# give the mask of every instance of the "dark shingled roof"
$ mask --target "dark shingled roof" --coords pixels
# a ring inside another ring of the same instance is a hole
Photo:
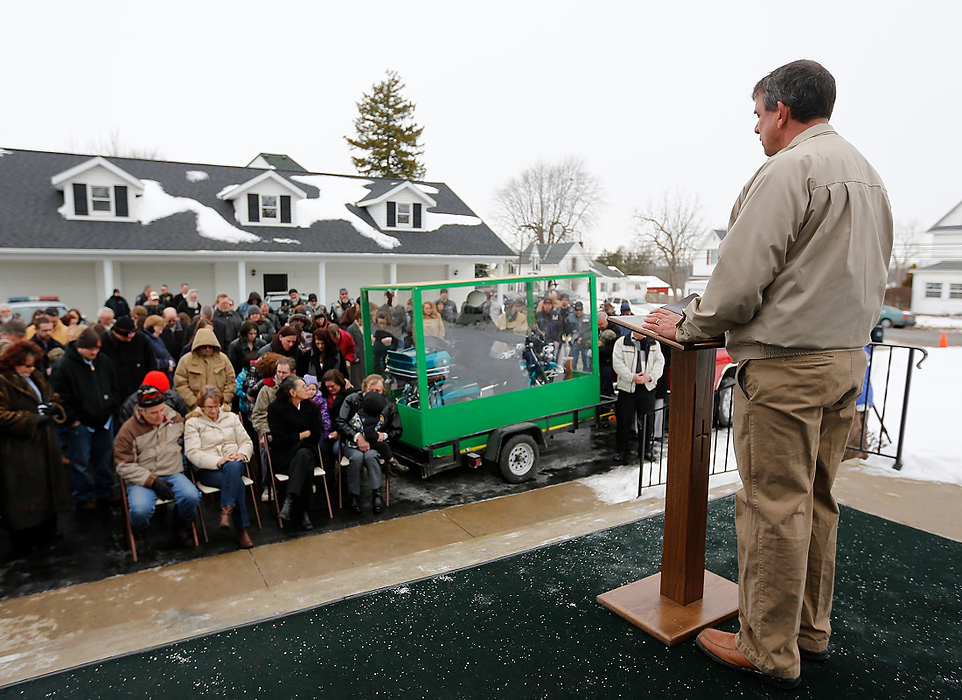
[[[552,244],[537,244],[538,251],[542,264],[559,264],[564,257],[571,249],[576,244],[572,243],[554,243]],[[532,251],[532,245],[530,245],[522,252],[522,258],[529,261]]]
[[[511,258],[514,254],[487,225],[445,225],[433,231],[382,231],[400,241],[399,247],[385,249],[343,220],[320,220],[308,228],[281,226],[242,226],[235,220],[233,203],[218,199],[216,195],[229,185],[239,185],[263,173],[264,169],[110,157],[106,159],[138,179],[159,181],[167,195],[192,198],[218,212],[228,223],[263,239],[254,243],[231,243],[202,237],[197,231],[195,213],[179,213],[147,224],[104,220],[67,220],[57,211],[64,204],[64,194],[51,185],[51,177],[87,161],[95,156],[8,149],[0,151],[0,249],[70,249],[341,253],[385,253],[409,255],[501,256]],[[439,191],[429,195],[438,203],[430,212],[476,216],[445,183],[422,183]],[[371,181],[370,191],[382,193],[397,185],[400,180],[337,176]],[[366,210],[346,201],[344,213],[352,212],[380,231]],[[318,189],[294,179],[290,181],[313,198],[318,196]],[[193,183],[187,179],[187,171],[203,171],[209,177]],[[273,238],[298,240],[301,244],[275,243]]]
[[[307,173],[308,171],[288,156],[284,154],[276,154],[260,153],[257,158],[263,158],[269,165],[278,170],[294,172]]]

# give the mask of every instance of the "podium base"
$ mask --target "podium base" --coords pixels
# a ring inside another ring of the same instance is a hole
[[[667,645],[672,646],[695,636],[700,630],[735,616],[738,612],[738,585],[707,570],[704,573],[704,589],[703,598],[688,605],[681,605],[660,594],[661,573],[656,574],[597,596],[599,603],[647,632]]]

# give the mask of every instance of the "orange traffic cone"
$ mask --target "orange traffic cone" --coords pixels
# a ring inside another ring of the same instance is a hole
[[[944,331],[941,335],[939,343],[939,348],[947,348],[948,346],[947,335]]]

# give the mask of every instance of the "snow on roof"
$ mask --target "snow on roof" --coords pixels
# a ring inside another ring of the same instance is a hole
[[[188,181],[193,183],[205,181],[209,179],[209,175],[207,172],[198,170],[188,170],[185,172],[185,176]]]
[[[346,206],[346,202],[357,202],[369,193],[366,187],[372,183],[368,180],[326,175],[293,175],[292,179],[319,189],[319,197],[297,200],[294,204],[297,213],[294,219],[299,227],[309,227],[316,222],[324,220],[345,220],[360,234],[372,240],[382,248],[393,249],[401,244],[397,238],[382,233],[357,216]]]
[[[185,212],[194,212],[196,216],[197,233],[204,238],[231,243],[251,243],[261,241],[260,237],[235,227],[214,210],[193,199],[185,197],[174,197],[165,192],[160,183],[152,180],[143,180],[144,186],[143,195],[138,199],[136,211],[137,217],[143,225],[147,225],[159,219]]]

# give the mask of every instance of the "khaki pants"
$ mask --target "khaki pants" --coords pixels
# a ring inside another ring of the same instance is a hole
[[[826,649],[831,631],[830,618],[833,595],[838,508],[831,491],[852,422],[866,367],[865,352],[860,349],[791,357],[744,361],[738,368],[734,405],[735,450],[743,488],[736,495],[736,522],[739,568],[739,631],[736,641],[739,650],[761,671],[781,677],[794,678],[800,674],[799,645],[812,652]]]

